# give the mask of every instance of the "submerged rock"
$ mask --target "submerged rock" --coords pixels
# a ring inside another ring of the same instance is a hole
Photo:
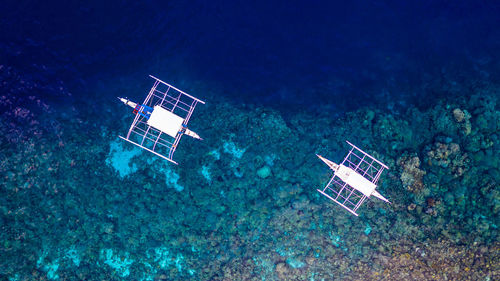
[[[258,170],[257,169],[257,174],[259,177],[264,179],[270,176],[271,174],[271,168],[269,166],[265,166],[263,167]]]

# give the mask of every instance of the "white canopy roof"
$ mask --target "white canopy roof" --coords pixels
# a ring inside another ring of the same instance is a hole
[[[152,113],[147,122],[147,124],[175,138],[181,129],[184,119],[165,109],[160,106],[156,105]]]
[[[339,165],[339,167],[335,174],[337,176],[350,186],[364,194],[365,196],[370,197],[377,186],[350,168],[343,165]]]

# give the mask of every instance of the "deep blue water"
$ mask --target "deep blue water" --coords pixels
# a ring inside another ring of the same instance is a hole
[[[500,1],[199,1],[2,1],[0,13],[0,280],[263,280],[427,280],[435,277],[452,280],[494,280],[499,277],[500,175]],[[207,102],[197,107],[189,126],[205,139],[202,143],[183,137],[175,156],[178,167],[118,140],[117,136],[125,134],[133,116],[115,97],[124,96],[140,103],[152,85],[149,73]],[[362,208],[358,219],[318,194],[315,189],[327,183],[330,175],[315,153],[339,162],[348,148],[346,139],[375,155],[391,168],[382,178],[378,190],[393,203],[389,206],[372,199]]]
[[[499,4],[494,1],[481,2],[467,1],[362,1],[349,4],[336,1],[296,1],[292,2],[244,1],[171,1],[161,2],[149,1],[133,2],[107,1],[103,3],[82,5],[79,1],[58,2],[49,5],[38,1],[7,1],[2,18],[4,44],[17,43],[7,60],[27,66],[34,63],[53,65],[55,77],[67,78],[68,83],[80,79],[92,85],[97,80],[119,79],[124,76],[136,76],[141,79],[149,73],[164,77],[174,84],[180,84],[189,90],[189,81],[202,81],[221,90],[223,95],[230,99],[275,106],[284,105],[312,108],[318,103],[338,104],[352,108],[402,100],[423,105],[421,97],[428,93],[411,93],[417,85],[428,84],[446,72],[455,80],[464,75],[480,75],[472,72],[462,73],[483,57],[490,57],[490,65],[498,59],[499,38]],[[389,97],[383,96],[382,88],[389,92]],[[448,93],[433,93],[432,96],[444,95]]]

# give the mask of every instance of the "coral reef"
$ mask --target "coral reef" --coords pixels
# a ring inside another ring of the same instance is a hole
[[[184,138],[175,154],[181,166],[175,166],[117,139],[118,132],[125,132],[131,116],[123,117],[124,111],[107,112],[108,119],[100,119],[104,97],[84,104],[86,113],[70,106],[63,109],[41,97],[20,94],[29,88],[58,92],[62,98],[70,94],[61,82],[45,79],[37,82],[4,65],[0,73],[5,81],[0,98],[0,144],[2,151],[0,158],[0,222],[0,278],[8,280],[411,280],[496,280],[500,278],[498,240],[500,220],[499,165],[500,158],[498,88],[490,84],[485,93],[478,88],[467,104],[454,99],[442,101],[427,108],[409,107],[401,113],[366,107],[334,117],[329,113],[300,113],[284,118],[278,110],[252,105],[235,105],[223,100],[202,107],[189,123],[204,135],[204,142]],[[374,155],[391,168],[380,180],[378,189],[392,201],[391,206],[372,199],[359,210],[361,216],[356,219],[315,191],[330,179],[331,173],[313,154],[319,153],[338,161],[344,157],[347,139]]]

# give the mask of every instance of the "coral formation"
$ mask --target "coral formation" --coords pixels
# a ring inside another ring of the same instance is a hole
[[[470,113],[466,110],[462,110],[458,108],[457,108],[453,110],[453,116],[456,122],[460,123],[461,130],[465,135],[469,135],[471,132],[471,123],[470,121],[471,117]]]
[[[400,179],[403,186],[407,191],[417,192],[423,189],[424,184],[423,183],[423,177],[426,173],[425,171],[420,169],[420,159],[415,155],[407,155],[405,156],[401,156],[397,161],[397,165],[401,168],[401,172]]]
[[[462,153],[459,144],[451,142],[447,143],[435,142],[432,146],[428,146],[425,148],[426,156],[426,160],[429,165],[438,167],[445,168],[452,173],[454,177],[458,177],[463,175],[467,171],[469,167],[469,161],[467,153]]]

